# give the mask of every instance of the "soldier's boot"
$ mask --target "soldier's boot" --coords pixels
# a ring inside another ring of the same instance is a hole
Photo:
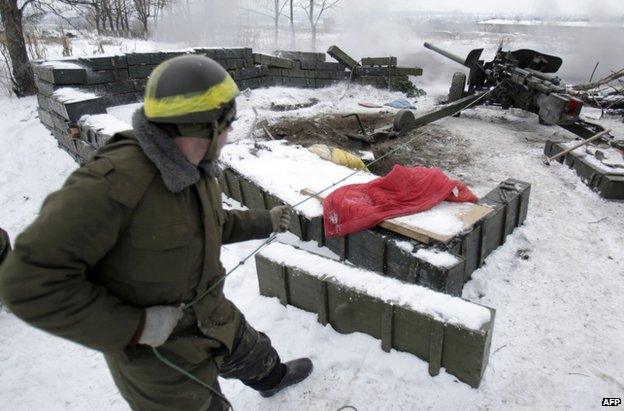
[[[302,358],[283,363],[286,367],[286,372],[278,385],[271,389],[259,391],[262,397],[270,397],[282,390],[290,386],[298,383],[304,380],[311,374],[313,367],[312,361],[308,358]]]

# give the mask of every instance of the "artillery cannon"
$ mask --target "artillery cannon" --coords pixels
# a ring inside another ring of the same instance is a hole
[[[504,51],[501,44],[493,60],[488,62],[480,59],[484,49],[473,49],[465,59],[427,42],[423,46],[469,69],[468,77],[463,73],[455,73],[450,91],[448,104],[438,109],[415,118],[413,113],[405,111],[398,112],[395,121],[395,129],[402,133],[448,116],[455,115],[467,108],[480,104],[496,105],[506,109],[513,107],[537,114],[541,123],[560,126],[585,139],[605,130],[602,126],[581,120],[579,116],[584,102],[567,93],[565,83],[555,74],[563,64],[562,58],[527,49],[512,51]]]

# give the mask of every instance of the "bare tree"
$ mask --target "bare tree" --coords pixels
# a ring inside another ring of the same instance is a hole
[[[133,0],[134,6],[134,10],[136,11],[137,17],[143,28],[144,35],[147,35],[148,31],[148,26],[149,20],[152,15],[152,7],[154,4],[154,0]]]
[[[117,32],[126,35],[130,32],[129,20],[129,15],[130,9],[128,5],[128,0],[114,0],[114,2],[115,28]]]
[[[154,5],[154,19],[156,22],[159,18],[164,8],[168,6],[171,2],[176,1],[174,0],[154,0],[155,4]]]
[[[133,9],[137,19],[141,23],[143,35],[147,36],[149,29],[149,23],[150,19],[157,20],[164,8],[175,0],[132,0]]]
[[[279,32],[279,18],[282,14],[283,10],[288,3],[288,0],[273,0],[273,12],[274,34],[274,43],[276,48],[280,47],[278,44]]]
[[[316,52],[317,34],[318,24],[322,15],[328,10],[334,8],[341,0],[305,0],[300,3],[300,7],[305,11],[310,25],[311,35],[312,50]]]
[[[150,18],[154,18],[157,12],[159,12],[168,4],[168,0],[55,0],[70,7],[88,17],[94,25],[98,34],[128,35],[131,31],[131,19],[136,18],[142,26],[144,34],[147,33]]]
[[[57,0],[61,3],[67,6],[81,14],[87,17],[87,19],[92,20],[98,34],[102,34],[106,31],[107,17],[106,11],[109,0]],[[49,5],[48,6],[48,10],[59,17],[64,18],[57,10]]]
[[[289,10],[290,32],[290,46],[293,51],[296,47],[295,40],[295,36],[294,15],[294,0],[289,0]]]
[[[25,8],[34,0],[24,0],[20,6],[17,0],[0,0],[0,13],[3,26],[6,45],[11,62],[11,68],[13,87],[14,92],[18,97],[35,94],[37,90],[35,85],[33,72],[30,64],[24,35],[23,24],[23,17]]]
[[[284,15],[283,12],[284,8],[289,4],[289,0],[268,0],[268,2],[262,2],[260,9],[254,8],[247,8],[243,7],[243,11],[244,10],[264,16],[273,19],[274,45],[277,49],[278,45],[279,35],[279,18]]]

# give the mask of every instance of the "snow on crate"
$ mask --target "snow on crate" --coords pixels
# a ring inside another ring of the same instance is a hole
[[[435,266],[440,267],[452,267],[458,264],[460,261],[459,259],[450,253],[445,251],[434,249],[419,249],[415,254],[415,256]]]
[[[222,163],[238,172],[268,192],[278,197],[290,205],[294,205],[309,197],[301,192],[307,189],[317,192],[338,183],[326,192],[330,192],[343,185],[368,182],[378,177],[370,173],[362,172],[356,174],[344,181],[338,182],[355,172],[352,170],[326,161],[302,147],[297,145],[288,145],[285,140],[256,143],[243,142],[228,145],[223,149],[221,157]],[[320,216],[323,212],[321,203],[316,200],[310,200],[296,207],[297,211],[309,218]]]
[[[47,60],[49,61],[42,62],[40,65],[44,67],[48,67],[54,69],[64,70],[71,69],[84,69],[84,67],[80,65],[73,62],[60,60]]]
[[[277,118],[292,116],[295,111],[276,111],[271,108],[275,105],[294,105],[304,103],[309,103],[314,99],[318,103],[296,110],[296,115],[307,118],[316,116],[333,114],[366,113],[376,109],[365,108],[359,102],[367,102],[381,105],[406,96],[402,93],[379,89],[368,85],[361,85],[344,83],[318,89],[303,89],[277,86],[252,90],[241,93],[237,99],[237,106],[242,114],[253,107],[261,113],[262,118],[270,121]],[[394,110],[388,106],[388,110]]]
[[[612,147],[598,148],[594,146],[587,146],[576,149],[571,153],[585,160],[597,169],[605,173],[612,174],[620,174],[624,175],[624,157],[620,151]],[[570,148],[579,143],[575,140],[563,144],[566,148]]]
[[[144,103],[135,103],[110,107],[106,109],[107,113],[124,123],[131,125],[132,123],[132,117],[136,110],[142,107]]]
[[[449,252],[432,248],[422,248],[414,252],[414,245],[407,241],[393,241],[397,246],[403,250],[410,253],[418,258],[427,262],[434,266],[446,268],[453,267],[459,263],[461,260]]]
[[[86,127],[98,132],[112,137],[114,134],[133,129],[130,125],[109,114],[96,114],[94,115],[85,115],[80,118],[79,123],[82,127]]]
[[[92,99],[99,98],[96,94],[89,92],[83,91],[79,89],[70,87],[63,87],[53,92],[53,98],[54,98],[62,103],[73,103]]]
[[[461,217],[472,210],[475,206],[471,203],[461,203],[443,202],[431,209],[426,211],[406,216],[394,218],[393,221],[402,224],[415,227],[432,232],[447,236],[455,236],[461,233],[465,229],[465,224]]]
[[[441,293],[413,284],[409,284],[390,278],[381,276],[373,272],[349,266],[336,261],[300,250],[289,245],[278,243],[272,243],[261,251],[260,255],[274,262],[291,267],[300,269],[318,278],[330,278],[344,286],[367,294],[373,297],[426,314],[445,323],[461,326],[477,331],[490,322],[491,318],[491,311],[487,308],[447,294]]]

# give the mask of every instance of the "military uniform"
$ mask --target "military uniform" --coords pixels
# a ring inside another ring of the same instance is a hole
[[[215,178],[203,176],[197,182],[174,193],[164,184],[162,175],[132,135],[127,133],[112,138],[93,159],[70,176],[62,189],[47,198],[38,217],[16,240],[14,250],[0,268],[0,297],[12,312],[34,326],[103,352],[116,384],[133,409],[160,410],[220,409],[225,404],[203,387],[159,361],[148,346],[130,344],[141,324],[144,308],[157,305],[176,305],[190,301],[225,275],[220,260],[221,244],[267,237],[273,231],[269,211],[227,211],[222,209],[220,189]],[[218,389],[217,375],[239,379],[256,389],[262,389],[267,380],[279,378],[280,359],[266,336],[250,327],[235,306],[224,297],[222,283],[184,313],[169,340],[158,349],[165,357]]]

